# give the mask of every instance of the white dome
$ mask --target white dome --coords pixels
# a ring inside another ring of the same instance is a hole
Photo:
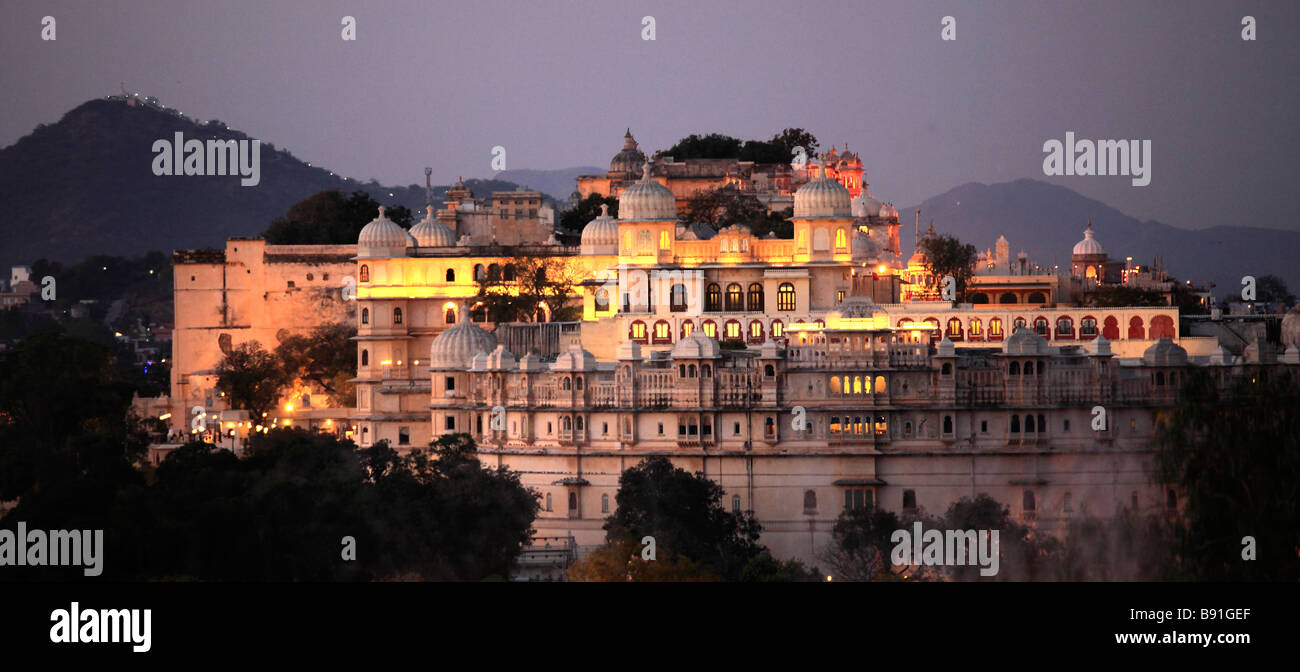
[[[1168,337],[1160,339],[1145,350],[1142,357],[1143,361],[1146,365],[1167,366],[1182,366],[1187,364],[1188,358],[1187,351]]]
[[[590,371],[596,369],[596,361],[592,353],[582,348],[580,344],[572,344],[567,351],[558,355],[552,370],[561,371]]]
[[[469,321],[461,321],[439,334],[433,341],[430,348],[430,365],[434,368],[463,370],[469,368],[476,354],[492,352],[496,346],[496,339],[492,334]]]
[[[816,218],[847,218],[852,216],[851,198],[848,190],[836,180],[827,177],[824,162],[820,168],[820,176],[800,187],[794,195],[793,217],[797,219]]]
[[[410,233],[419,247],[454,247],[456,243],[455,235],[447,226],[435,219],[433,206],[427,206],[425,218],[411,228]]]
[[[1021,327],[1003,343],[1003,353],[1014,355],[1045,355],[1050,354],[1050,347],[1045,339],[1028,327]]]
[[[367,258],[375,258],[405,256],[406,248],[416,245],[415,241],[407,231],[389,219],[385,213],[385,208],[380,206],[378,217],[365,225],[358,236],[357,249],[358,257]]]
[[[673,347],[671,355],[672,359],[715,359],[721,357],[721,347],[717,341],[701,333],[696,333],[689,337],[681,340]]]
[[[851,242],[852,258],[855,260],[866,260],[873,259],[879,255],[879,248],[871,238],[869,234],[864,232],[859,229],[855,229],[852,234]]]
[[[1289,310],[1282,319],[1281,326],[1281,344],[1285,347],[1292,348],[1300,345],[1300,304]]]
[[[616,220],[608,215],[608,205],[601,204],[601,214],[586,225],[581,234],[581,255],[608,255],[617,254],[618,236],[618,225]]]
[[[898,212],[893,204],[886,204],[881,208],[880,217],[887,219],[897,220],[899,217]]]
[[[1076,256],[1101,256],[1106,254],[1101,244],[1095,238],[1091,226],[1090,221],[1088,227],[1085,231],[1085,238],[1074,245],[1072,254]]]
[[[879,216],[884,205],[882,202],[869,195],[865,189],[859,195],[851,200],[851,213],[853,217],[858,217]]]
[[[670,190],[650,177],[650,162],[643,164],[643,171],[641,179],[624,190],[619,199],[619,221],[676,220],[676,199]]]
[[[639,150],[637,144],[628,128],[625,134],[623,149],[612,158],[610,165],[610,172],[617,173],[633,174],[646,160],[644,153]]]

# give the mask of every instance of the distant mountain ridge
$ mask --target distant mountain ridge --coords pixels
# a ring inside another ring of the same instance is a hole
[[[182,133],[185,139],[245,140],[249,137],[214,120],[203,124],[152,105],[128,103],[119,99],[96,99],[75,107],[54,124],[42,125],[10,146],[0,149],[0,197],[5,205],[0,223],[0,268],[31,263],[40,257],[71,264],[93,254],[132,256],[151,250],[222,246],[229,236],[256,236],[293,204],[322,190],[365,191],[382,204],[407,206],[419,217],[424,210],[425,190],[421,184],[395,187],[346,179],[306,163],[265,141],[261,142],[260,185],[242,188],[238,176],[154,176],[152,142]],[[466,184],[478,194],[517,188],[514,183],[492,180],[469,180]],[[434,203],[440,206],[448,187],[434,187]]]
[[[916,208],[920,208],[920,232],[924,234],[932,218],[936,232],[952,235],[983,250],[993,247],[998,235],[1006,235],[1013,256],[1023,249],[1035,263],[1068,268],[1074,244],[1083,238],[1087,223],[1091,220],[1095,236],[1113,260],[1133,256],[1133,263],[1148,267],[1158,253],[1167,271],[1182,281],[1215,282],[1214,295],[1220,297],[1239,288],[1242,276],[1272,274],[1281,277],[1293,291],[1300,287],[1300,231],[1240,226],[1220,226],[1195,230],[1178,228],[1154,220],[1142,221],[1064,187],[1028,178],[998,184],[966,183],[914,206],[899,209],[905,259],[912,252]]]
[[[5,205],[0,223],[0,269],[45,258],[72,264],[94,254],[134,256],[149,250],[222,246],[229,236],[256,236],[295,203],[322,190],[365,191],[382,204],[407,206],[419,217],[425,204],[425,188],[417,184],[395,187],[346,179],[309,164],[263,140],[260,185],[241,188],[238,177],[160,177],[152,174],[152,143],[181,131],[186,139],[248,139],[217,121],[202,124],[156,107],[102,99],[83,103],[54,124],[44,125],[0,152],[0,197]],[[1163,256],[1168,271],[1182,280],[1215,281],[1217,297],[1240,286],[1241,276],[1275,273],[1294,290],[1300,289],[1300,232],[1233,225],[1193,231],[1135,218],[1064,187],[1030,179],[995,184],[966,183],[901,211],[904,258],[911,254],[914,212],[920,206],[922,233],[933,218],[937,232],[953,234],[983,251],[1005,234],[1014,254],[1023,249],[1039,264],[1068,266],[1071,249],[1091,219],[1097,239],[1114,260],[1132,256],[1136,264],[1149,265],[1156,254]],[[584,166],[559,169],[502,171],[489,180],[465,181],[479,197],[524,185],[544,192],[563,206],[574,189],[576,175],[604,172],[600,167]],[[447,186],[434,187],[434,204],[441,205]]]

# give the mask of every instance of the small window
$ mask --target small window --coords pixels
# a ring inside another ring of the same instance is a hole
[[[545,511],[549,512],[553,511],[553,502],[551,493],[547,493],[546,496]]]
[[[610,499],[608,494],[602,494],[601,499],[601,513],[609,513]]]
[[[987,420],[982,420],[981,423],[981,433],[987,433],[988,429],[988,425]]]
[[[368,366],[368,350],[362,350],[361,355],[361,366]]]
[[[905,490],[903,493],[903,508],[906,510],[912,510],[916,508],[916,498],[914,490]]]
[[[817,508],[817,500],[815,491],[811,490],[806,490],[803,499],[805,511],[815,511]]]
[[[454,376],[445,376],[445,391],[455,391],[455,383],[456,381]]]
[[[1036,504],[1035,495],[1032,490],[1024,490],[1022,497],[1022,507],[1025,512],[1032,512],[1036,511]]]
[[[732,500],[732,511],[737,514],[741,513],[741,499],[739,495],[733,495]]]
[[[410,445],[410,431],[409,427],[399,427],[399,439],[398,441],[399,445]]]
[[[445,277],[446,282],[455,282],[455,273],[454,269],[448,268],[446,272]]]
[[[453,431],[456,429],[456,425],[454,416],[446,416],[444,420],[444,426],[446,430]]]
[[[369,318],[370,312],[368,308],[363,308],[361,312],[361,324],[365,325],[369,323]]]
[[[401,308],[393,308],[393,324],[398,325],[402,324],[402,312]]]
[[[370,281],[370,275],[368,265],[362,265],[359,272],[360,282],[364,283]]]

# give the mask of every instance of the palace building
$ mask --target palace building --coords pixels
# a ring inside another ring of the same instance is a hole
[[[561,246],[538,230],[505,245],[497,221],[478,221],[460,193],[406,231],[380,212],[351,246],[310,250],[231,240],[224,251],[178,251],[173,424],[187,427],[185,408],[211,401],[210,369],[232,342],[261,339],[331,321],[356,321],[356,407],[334,411],[336,429],[364,446],[385,440],[401,451],[423,447],[444,433],[472,434],[484,464],[508,466],[543,498],[537,534],[598,546],[624,470],[655,454],[720,483],[729,509],[754,512],[773,553],[815,564],[841,510],[869,505],[939,514],[960,497],[987,493],[1007,505],[1019,519],[1055,534],[1074,516],[1108,516],[1123,507],[1152,512],[1177,509],[1178,492],[1152,479],[1153,427],[1190,367],[1208,367],[1224,382],[1253,366],[1300,367],[1300,343],[1279,354],[1262,343],[1234,354],[1212,337],[1183,335],[1177,307],[1082,307],[1063,278],[1039,285],[1043,270],[1010,262],[1005,239],[981,261],[983,300],[965,303],[910,299],[925,282],[922,260],[899,258],[897,212],[862,189],[855,195],[824,161],[792,194],[793,238],[758,237],[741,224],[717,230],[678,219],[681,194],[659,168],[646,163],[630,134],[607,175],[585,186],[619,196],[618,218],[604,212],[585,227],[579,246]],[[555,323],[540,305],[533,323],[491,324],[477,300],[479,278],[513,280],[519,258],[553,258],[579,279],[570,301],[583,307],[581,320]],[[1082,277],[1110,281],[1114,269],[1097,244],[1074,248]],[[354,278],[355,302],[339,290],[339,276]]]

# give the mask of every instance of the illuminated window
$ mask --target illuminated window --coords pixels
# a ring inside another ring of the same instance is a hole
[[[671,249],[671,235],[669,231],[665,230],[660,232],[659,246],[661,250],[667,250]]]
[[[749,286],[748,293],[748,300],[749,310],[757,312],[764,310],[764,294],[762,285],[758,283],[753,283]]]
[[[681,330],[681,339],[689,338],[692,334],[694,330],[694,323],[688,320],[682,323]]]
[[[687,310],[687,295],[685,285],[679,283],[672,285],[670,292],[670,311],[675,312],[683,312]]]
[[[990,320],[989,329],[989,335],[993,337],[998,337],[1002,336],[1002,324],[1000,318],[994,318]]]
[[[638,320],[633,322],[631,326],[630,333],[631,339],[640,343],[644,343],[646,339],[646,326],[643,322]]]
[[[800,230],[798,233],[797,244],[797,248],[800,250],[806,250],[807,246],[806,231]]]
[[[624,244],[623,246],[626,253],[631,253],[633,249],[633,234],[630,230],[624,234]]]
[[[666,321],[660,320],[655,323],[654,328],[654,341],[656,344],[671,343],[671,329],[670,324]]]
[[[777,309],[780,311],[794,311],[796,308],[796,299],[794,287],[791,283],[782,283],[778,289],[778,302]]]
[[[362,265],[359,272],[360,278],[360,282],[369,282],[370,276],[368,265]]]
[[[741,337],[741,325],[739,321],[733,320],[726,321],[726,338],[729,340],[739,340]]]
[[[771,327],[771,331],[773,339],[778,339],[783,337],[784,330],[783,323],[779,320],[773,320]]]
[[[975,337],[982,335],[982,325],[980,319],[973,319],[970,324],[969,331],[970,336]]]
[[[842,304],[845,298],[846,294],[845,290],[836,290],[835,299],[836,304]]]
[[[830,388],[830,393],[836,395],[841,394],[841,387],[840,378],[837,376],[832,376],[830,379],[829,390]]]
[[[764,329],[762,323],[756,320],[750,322],[749,336],[750,341],[760,343],[763,341]]]
[[[728,286],[726,296],[726,311],[744,311],[744,304],[742,290],[740,284],[733,283]]]
[[[702,329],[705,335],[711,338],[717,338],[717,325],[712,321],[705,321],[702,325]]]
[[[835,246],[837,250],[841,250],[846,247],[846,237],[845,230],[841,228],[836,231],[835,238]]]
[[[721,293],[720,286],[716,283],[712,283],[708,285],[706,292],[706,302],[705,311],[721,311]]]

